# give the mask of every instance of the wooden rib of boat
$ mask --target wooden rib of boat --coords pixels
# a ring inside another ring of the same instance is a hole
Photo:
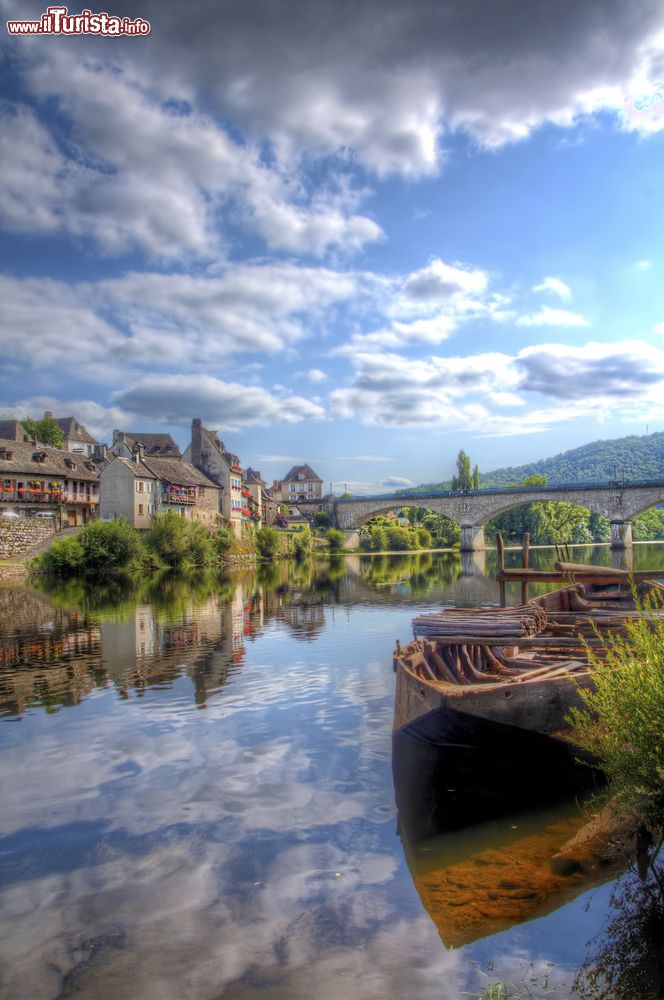
[[[603,583],[579,583],[513,608],[447,609],[432,615],[419,616],[413,620],[414,641],[401,648],[398,643],[393,657],[397,678],[394,726],[395,730],[436,709],[453,709],[466,715],[548,735],[564,732],[566,725],[565,718],[571,708],[583,703],[578,689],[592,684],[585,645],[602,650],[601,634],[624,631],[627,622],[638,614],[629,578],[615,571],[603,575]],[[634,584],[639,600],[653,594],[661,599],[664,589],[657,583],[640,580]],[[561,563],[574,569],[574,579],[582,578],[584,569],[593,575],[596,568]]]

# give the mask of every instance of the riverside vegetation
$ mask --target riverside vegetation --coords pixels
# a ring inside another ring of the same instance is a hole
[[[270,527],[248,530],[244,539],[237,539],[229,529],[222,528],[212,531],[197,523],[187,521],[173,512],[157,515],[153,526],[146,532],[140,532],[123,521],[93,522],[76,535],[56,540],[47,551],[32,561],[31,568],[34,572],[63,577],[92,576],[110,572],[123,572],[139,569],[157,570],[162,568],[183,569],[217,564],[255,556],[269,560],[290,556],[300,560],[310,554],[313,546],[313,536],[307,525],[291,531],[279,531]]]

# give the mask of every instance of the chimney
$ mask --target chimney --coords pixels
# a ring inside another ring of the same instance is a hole
[[[195,468],[202,469],[204,468],[202,449],[202,422],[200,418],[193,418],[192,423],[191,456],[191,463]]]
[[[44,414],[44,418],[52,418],[53,416],[52,412],[50,411],[45,411]]]
[[[140,464],[143,458],[144,452],[144,446],[138,442],[134,442],[132,449],[132,454],[133,460],[136,464]]]
[[[273,483],[273,487],[272,488],[273,492],[278,492],[280,487],[279,485],[279,481],[274,479]]]
[[[112,432],[112,445],[113,447],[121,436],[121,431],[118,429],[114,429]]]

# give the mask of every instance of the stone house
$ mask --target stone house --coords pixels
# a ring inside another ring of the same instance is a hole
[[[61,526],[85,525],[97,509],[99,502],[99,472],[91,462],[82,456],[32,442],[0,439],[0,508],[28,516],[53,516]]]
[[[100,515],[103,520],[121,518],[138,529],[148,529],[157,514],[173,511],[188,519],[214,529],[218,527],[220,516],[220,492],[218,486],[186,461],[170,458],[147,458],[139,444],[135,444],[132,458],[115,457],[101,472],[101,492]]]
[[[95,438],[91,436],[85,427],[77,421],[74,416],[62,418],[55,418],[58,425],[63,432],[65,439],[64,450],[72,453],[81,454],[87,458],[91,457],[97,442]],[[52,416],[48,411],[44,416]]]
[[[33,440],[27,432],[19,420],[9,419],[0,421],[0,440],[4,441],[27,442],[32,442]]]
[[[244,485],[251,493],[257,508],[260,512],[260,525],[273,525],[280,510],[279,502],[275,497],[273,492],[261,476],[260,472],[248,467],[245,472],[243,479]]]
[[[323,481],[307,463],[301,465],[293,466],[284,479],[274,483],[274,493],[284,502],[292,503],[321,500]]]
[[[221,492],[221,511],[223,523],[232,530],[236,536],[241,537],[243,524],[253,524],[257,522],[248,503],[249,497],[243,496],[242,468],[238,456],[229,452],[215,431],[204,428],[200,419],[196,417],[192,422],[192,436],[191,443],[184,452],[184,460],[190,463],[218,486]]]

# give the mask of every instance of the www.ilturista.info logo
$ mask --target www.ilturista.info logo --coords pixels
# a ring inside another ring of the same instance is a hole
[[[102,35],[111,37],[148,35],[151,30],[150,22],[141,18],[131,19],[127,17],[119,17],[103,12],[95,14],[89,9],[85,9],[79,14],[70,14],[66,6],[50,6],[41,16],[40,21],[22,20],[7,21],[8,34],[15,35],[82,34],[89,35]]]

